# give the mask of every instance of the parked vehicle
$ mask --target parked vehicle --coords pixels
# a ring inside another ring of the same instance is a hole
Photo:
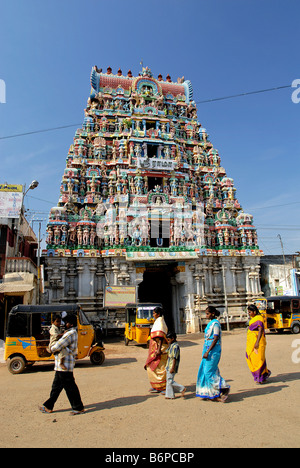
[[[38,361],[51,361],[55,357],[47,351],[50,337],[49,331],[51,326],[53,315],[60,314],[63,322],[64,313],[77,315],[78,341],[78,352],[77,359],[82,359],[89,356],[93,365],[102,365],[105,359],[103,342],[101,340],[101,329],[94,328],[78,304],[72,304],[64,305],[60,304],[58,305],[44,305],[40,306],[20,305],[13,307],[8,316],[5,345],[5,352],[4,357],[7,362],[8,370],[14,374],[20,374],[27,367],[32,365]]]
[[[284,329],[291,330],[295,335],[300,333],[300,296],[273,296],[271,297],[267,297],[267,328],[271,330],[275,330],[278,332],[283,332]]]
[[[125,312],[126,321],[125,326],[125,344],[127,347],[130,341],[134,341],[139,344],[145,344],[149,343],[151,330],[154,322],[153,314],[153,310],[157,307],[162,307],[162,305],[157,303],[129,303],[126,305]]]
[[[255,300],[254,303],[258,309],[263,318],[265,330],[266,329],[268,328],[267,321],[267,299],[265,298],[259,298]]]

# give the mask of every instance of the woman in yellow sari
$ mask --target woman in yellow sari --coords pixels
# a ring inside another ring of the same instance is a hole
[[[267,367],[265,355],[266,347],[266,342],[263,319],[258,309],[255,305],[248,306],[248,311],[250,318],[247,336],[246,358],[248,366],[253,376],[256,383],[261,384],[265,383],[271,374]]]
[[[168,356],[167,352],[168,346],[166,337],[168,330],[163,317],[163,311],[161,307],[155,307],[153,314],[155,321],[151,333],[151,340],[150,340],[148,357],[144,367],[147,372],[151,386],[150,393],[159,393],[166,390],[166,367]]]

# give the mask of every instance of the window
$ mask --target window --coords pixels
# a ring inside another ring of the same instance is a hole
[[[157,186],[163,187],[163,179],[160,177],[151,177],[151,175],[148,179],[148,187],[149,191],[155,190],[153,189]]]
[[[80,308],[79,313],[79,320],[81,325],[90,325],[90,323],[88,319],[82,310]]]
[[[146,130],[150,130],[151,129],[155,130],[156,128],[156,122],[154,121],[149,121],[151,122],[146,122]]]
[[[156,158],[157,156],[157,150],[158,146],[157,145],[153,145],[149,144],[147,146],[147,154],[148,158]]]
[[[138,308],[137,317],[137,318],[141,319],[145,319],[149,320],[153,318],[153,310],[155,309],[142,308]]]

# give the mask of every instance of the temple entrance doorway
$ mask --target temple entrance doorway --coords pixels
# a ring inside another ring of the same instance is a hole
[[[148,190],[151,191],[152,191],[158,186],[162,187],[163,185],[163,178],[161,177],[157,177],[149,176],[148,179]]]
[[[143,276],[143,282],[139,285],[138,294],[139,302],[157,302],[162,304],[164,311],[164,317],[169,330],[174,330],[174,322],[172,312],[172,288],[171,279],[174,275],[174,265],[167,265],[161,266],[148,266]]]

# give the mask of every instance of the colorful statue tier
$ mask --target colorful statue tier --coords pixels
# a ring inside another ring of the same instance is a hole
[[[130,70],[125,77],[120,69],[115,76],[109,66],[106,74],[94,67],[91,73],[91,93],[88,101],[82,128],[77,130],[67,156],[66,168],[63,175],[58,205],[51,210],[48,226],[47,250],[49,255],[59,251],[61,255],[82,251],[100,252],[108,248],[121,248],[127,251],[160,249],[197,251],[202,250],[258,250],[256,231],[252,223],[252,216],[244,213],[237,199],[232,179],[228,177],[221,164],[218,152],[213,146],[206,131],[198,121],[191,83],[183,78],[174,83],[169,75],[164,82],[160,74],[156,80],[148,66],[137,77],[133,77]]]

